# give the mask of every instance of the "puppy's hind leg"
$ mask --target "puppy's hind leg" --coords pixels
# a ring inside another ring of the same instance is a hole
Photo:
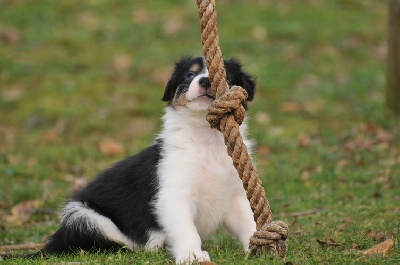
[[[72,201],[65,206],[61,222],[61,226],[57,232],[49,238],[49,240],[42,252],[45,254],[55,254],[71,252],[78,249],[89,251],[100,249],[104,250],[115,249],[125,246],[132,251],[136,247],[136,243],[131,240],[119,230],[117,226],[108,218],[100,214],[88,207],[84,202]]]
[[[148,238],[149,238],[145,246],[145,249],[148,251],[156,251],[161,248],[164,248],[166,245],[166,236],[164,232],[155,230],[150,230],[148,233]]]

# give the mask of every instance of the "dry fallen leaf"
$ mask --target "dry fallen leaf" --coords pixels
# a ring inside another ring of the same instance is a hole
[[[21,39],[20,33],[18,29],[14,27],[5,27],[0,33],[0,41],[6,44],[15,45],[19,43]]]
[[[2,93],[3,99],[7,100],[8,101],[17,101],[21,99],[25,90],[25,85],[22,83],[19,83],[6,87]]]
[[[364,251],[363,254],[364,255],[382,255],[386,256],[391,254],[391,251],[394,243],[392,239],[388,239],[388,240],[376,245],[369,249]]]
[[[80,25],[87,29],[92,30],[98,30],[100,27],[100,21],[98,17],[92,12],[85,11],[81,13],[78,18]]]
[[[114,71],[118,74],[122,74],[127,72],[131,66],[132,64],[132,60],[130,56],[125,54],[119,54],[114,57],[113,66]]]
[[[149,11],[142,9],[135,9],[132,13],[132,19],[134,23],[139,24],[150,24],[155,22],[156,20],[156,15],[152,13]]]
[[[380,232],[372,232],[369,234],[370,238],[376,241],[383,242],[386,238],[386,234],[384,232],[378,231]]]
[[[258,155],[262,156],[264,155],[268,155],[270,151],[270,150],[269,146],[265,145],[261,146],[257,149],[257,151]]]
[[[115,140],[111,139],[104,139],[104,140],[100,142],[99,147],[100,152],[104,155],[109,156],[115,156],[122,155],[125,151],[125,149],[123,145],[119,142]]]
[[[157,84],[161,86],[166,86],[164,85],[168,82],[170,75],[170,69],[156,69],[151,75],[153,81]]]
[[[266,124],[270,123],[271,119],[270,115],[266,112],[262,112],[260,111],[255,114],[255,121],[259,124]]]
[[[53,143],[59,140],[60,136],[59,132],[53,129],[49,129],[49,130],[45,132],[42,136],[42,139],[48,143]]]
[[[168,16],[167,17],[163,24],[163,30],[166,35],[173,35],[181,32],[184,31],[185,27],[185,23],[180,14],[172,14]]]
[[[155,129],[156,126],[153,120],[149,119],[145,117],[136,117],[130,121],[128,127],[128,131],[131,137],[136,136],[138,136],[152,133]]]
[[[72,175],[66,175],[65,178],[65,180],[71,183],[72,185],[70,188],[71,191],[74,192],[78,191],[85,187],[88,183],[88,180],[84,177],[76,177]]]
[[[312,139],[311,138],[309,135],[305,135],[303,134],[298,137],[298,145],[301,147],[308,147],[310,144]]]
[[[296,88],[301,89],[308,89],[318,87],[321,83],[321,79],[317,75],[311,74],[305,74],[295,86]]]
[[[202,265],[215,265],[215,263],[211,261],[203,261],[199,263]]]
[[[299,103],[295,102],[282,102],[279,108],[281,112],[286,113],[297,113],[301,111],[301,105]]]
[[[310,186],[312,183],[310,179],[311,179],[311,172],[308,170],[304,170],[301,175],[301,179],[302,183],[306,186]]]
[[[13,224],[18,226],[21,225],[29,220],[31,216],[37,209],[43,205],[43,201],[38,199],[36,200],[30,200],[21,202],[17,204],[12,207],[9,215],[5,217],[5,220]]]

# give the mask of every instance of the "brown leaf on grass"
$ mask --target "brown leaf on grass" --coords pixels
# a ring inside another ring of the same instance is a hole
[[[326,241],[324,241],[319,239],[315,240],[322,246],[327,247],[336,247],[345,245],[345,243],[338,242],[333,239],[334,238],[328,237]]]
[[[145,117],[137,117],[133,119],[129,123],[128,127],[128,131],[131,137],[143,135],[151,133],[154,131],[156,126],[153,120]]]
[[[300,112],[302,108],[300,104],[298,102],[288,101],[289,102],[284,102],[279,106],[279,110],[283,113],[296,113]]]
[[[395,160],[395,163],[400,164],[400,155],[398,155]]]
[[[387,51],[388,46],[386,42],[384,41],[383,41],[377,45],[373,45],[370,49],[371,51],[370,55],[371,54],[377,59],[383,61],[387,58]]]
[[[185,24],[183,19],[182,19],[180,14],[171,14],[165,18],[165,20],[163,24],[163,29],[165,34],[168,35],[173,35],[181,32],[184,31],[185,27]]]
[[[5,158],[6,162],[10,164],[11,165],[16,165],[22,161],[22,159],[21,155],[16,155],[8,154],[10,155],[6,155]]]
[[[298,89],[302,89],[300,90],[314,88],[320,85],[321,83],[321,79],[317,75],[311,74],[306,74],[301,78],[295,86]]]
[[[17,204],[12,207],[9,215],[5,217],[6,221],[15,225],[19,226],[28,221],[32,215],[37,209],[43,205],[43,201],[38,199],[36,200],[30,200],[21,202]]]
[[[114,71],[118,74],[122,74],[127,72],[131,66],[132,64],[132,60],[130,56],[125,54],[119,54],[114,57],[113,66]]]
[[[25,90],[25,85],[21,83],[18,83],[13,85],[5,87],[2,93],[3,99],[9,101],[17,101],[21,99]]]
[[[374,240],[380,242],[384,242],[382,241],[386,240],[386,234],[383,232],[379,231],[377,232],[372,232],[369,234],[370,238]]]
[[[302,170],[301,176],[300,178],[304,185],[309,186],[312,184],[311,179],[311,173],[321,173],[323,169],[323,166],[321,165],[317,165],[319,166],[311,166],[306,168]]]
[[[266,112],[265,112],[260,111],[256,113],[254,119],[255,117],[255,121],[259,124],[268,124],[271,120],[271,119],[270,115]]]
[[[391,254],[392,248],[394,243],[392,239],[388,239],[388,240],[376,245],[369,249],[364,251],[363,254],[364,255],[368,256],[369,255],[379,255],[386,256]]]
[[[336,165],[335,166],[336,170],[339,170],[347,166],[348,166],[349,162],[348,164],[348,160],[342,159],[340,159],[336,161]]]
[[[156,69],[151,75],[153,81],[157,84],[161,86],[165,86],[167,83],[169,79],[170,75],[170,69]]]
[[[143,9],[135,9],[132,13],[132,19],[134,23],[139,24],[150,24],[155,22],[156,21],[156,17],[155,14]]]
[[[71,191],[74,192],[78,191],[85,187],[88,184],[88,180],[84,177],[76,177],[72,175],[67,175],[66,177],[65,175],[65,180],[71,183],[72,184],[70,188]]]
[[[306,186],[310,186],[312,183],[310,179],[311,179],[311,172],[308,170],[304,170],[301,175],[301,179],[302,183]]]
[[[15,45],[19,43],[21,38],[20,33],[18,29],[14,27],[5,27],[0,33],[0,39],[3,43],[11,45]]]
[[[270,151],[270,150],[269,146],[265,145],[261,146],[257,149],[257,151],[258,155],[263,156],[268,155]]]
[[[312,140],[310,136],[309,135],[305,135],[303,134],[298,137],[298,145],[301,147],[308,147],[311,143]]]
[[[60,136],[59,132],[53,129],[49,129],[49,130],[45,132],[42,136],[42,139],[47,142],[49,143],[53,143],[59,140]]]
[[[103,139],[99,144],[99,149],[102,154],[108,156],[115,156],[122,155],[125,151],[123,144],[113,139]]]
[[[82,26],[87,29],[92,30],[98,30],[100,27],[100,21],[98,17],[92,12],[85,11],[80,14],[78,19],[81,26]]]

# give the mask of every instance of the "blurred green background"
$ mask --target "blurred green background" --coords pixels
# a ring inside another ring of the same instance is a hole
[[[225,58],[238,57],[246,70],[258,78],[256,99],[250,104],[250,136],[256,140],[255,159],[274,214],[292,227],[287,259],[249,258],[225,235],[209,241],[206,246],[217,264],[250,264],[292,262],[296,264],[319,263],[339,264],[400,262],[398,242],[400,209],[400,120],[385,108],[385,70],[387,51],[387,1],[361,0],[308,0],[300,1],[278,0],[217,0],[220,44]],[[160,128],[160,120],[165,104],[160,101],[174,61],[185,55],[199,56],[202,52],[197,8],[194,0],[153,1],[91,0],[86,1],[14,0],[0,0],[0,246],[28,242],[41,242],[58,227],[57,213],[70,194],[84,185],[102,169],[150,144]],[[112,256],[111,261],[134,263],[138,261],[156,263],[173,262],[167,252],[147,254]],[[359,252],[389,238],[396,242],[389,257],[363,257]],[[94,262],[97,256],[80,257],[86,262]]]

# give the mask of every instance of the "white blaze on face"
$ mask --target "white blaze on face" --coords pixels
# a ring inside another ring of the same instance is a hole
[[[190,101],[194,100],[195,99],[201,95],[202,95],[207,92],[206,91],[204,87],[200,86],[199,82],[201,78],[210,76],[207,69],[205,69],[205,73],[200,74],[193,78],[193,79],[189,86],[187,94],[187,100]]]
[[[200,74],[195,77],[190,84],[188,90],[186,94],[186,98],[188,102],[187,108],[194,110],[205,110],[210,106],[213,101],[213,99],[205,96],[200,96],[205,94],[206,92],[206,88],[202,87],[199,83],[200,79],[205,77],[209,78],[209,73],[207,69],[208,68],[205,68],[203,73]]]

